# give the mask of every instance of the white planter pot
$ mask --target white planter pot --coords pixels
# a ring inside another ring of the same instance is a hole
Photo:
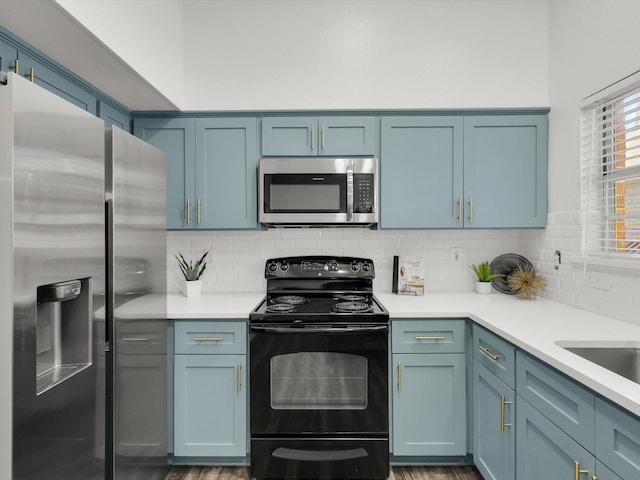
[[[490,294],[492,289],[492,287],[491,282],[481,282],[477,281],[476,284],[476,292],[480,294]]]
[[[194,281],[184,281],[183,286],[183,295],[188,297],[195,296],[199,296],[201,293],[203,280],[196,280]]]

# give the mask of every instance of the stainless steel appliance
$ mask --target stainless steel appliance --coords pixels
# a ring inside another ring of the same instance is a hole
[[[373,261],[361,258],[313,256],[269,259],[266,264],[267,296],[250,314],[250,398],[251,476],[257,478],[387,479],[389,473],[388,380],[388,340],[389,314],[372,294],[372,281],[375,275]]]
[[[107,399],[113,403],[107,411],[107,478],[119,480],[164,480],[167,470],[167,430],[166,283],[166,155],[158,149],[116,127],[108,126],[106,130],[106,141],[107,299],[106,318],[108,347],[107,358]]]
[[[378,223],[378,160],[374,158],[260,158],[258,171],[259,221],[264,225],[277,227],[296,226],[372,226]]]
[[[135,371],[130,362],[118,362],[118,313],[130,300],[165,291],[166,247],[158,197],[164,202],[165,192],[159,183],[138,183],[142,170],[128,145],[124,150],[128,158],[114,161],[112,170],[114,182],[108,198],[116,219],[110,232],[113,243],[107,242],[105,223],[106,175],[104,122],[11,72],[0,81],[0,218],[4,226],[0,232],[0,316],[6,321],[0,322],[0,379],[5,387],[0,392],[0,478],[18,480],[63,479],[102,480],[112,477],[111,438],[120,439],[117,421],[120,399],[137,398],[143,388],[155,391],[154,402],[162,402],[166,395],[165,383],[140,383],[127,378]],[[132,419],[150,407],[130,401],[121,405]],[[146,445],[165,441],[146,439],[145,448],[135,452],[139,464],[146,464],[152,455]],[[164,158],[157,155],[151,167],[154,182],[162,174]],[[106,275],[108,250],[115,259],[114,266]],[[155,424],[163,425],[165,416],[154,420],[154,435],[161,436]],[[153,313],[153,322],[162,322],[163,309]],[[114,417],[115,431],[105,420]],[[164,478],[152,473],[144,478]],[[134,447],[127,449],[132,459]],[[132,478],[122,474],[117,480]],[[154,212],[152,217],[138,214]]]

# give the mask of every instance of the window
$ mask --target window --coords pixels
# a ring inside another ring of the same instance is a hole
[[[586,213],[585,224],[585,243],[584,248],[586,256],[601,256],[613,258],[640,260],[640,86],[621,94],[600,100],[583,109],[582,123],[582,180],[583,206]]]

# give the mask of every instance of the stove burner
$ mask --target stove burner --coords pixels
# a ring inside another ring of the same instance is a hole
[[[286,303],[276,303],[278,304],[269,305],[265,307],[265,312],[272,313],[291,313],[297,311],[294,305]]]
[[[370,312],[373,310],[371,305],[363,302],[342,302],[335,304],[332,308],[333,312],[344,313],[363,313]]]
[[[309,301],[304,297],[296,295],[286,295],[284,296],[280,296],[273,299],[273,302],[277,304],[300,305],[307,303]]]
[[[366,302],[366,297],[361,295],[349,294],[345,294],[347,295],[340,295],[337,299],[343,302]]]

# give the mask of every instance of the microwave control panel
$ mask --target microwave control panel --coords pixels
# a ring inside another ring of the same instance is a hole
[[[374,174],[354,174],[354,200],[353,213],[374,213],[375,197],[374,178]]]

